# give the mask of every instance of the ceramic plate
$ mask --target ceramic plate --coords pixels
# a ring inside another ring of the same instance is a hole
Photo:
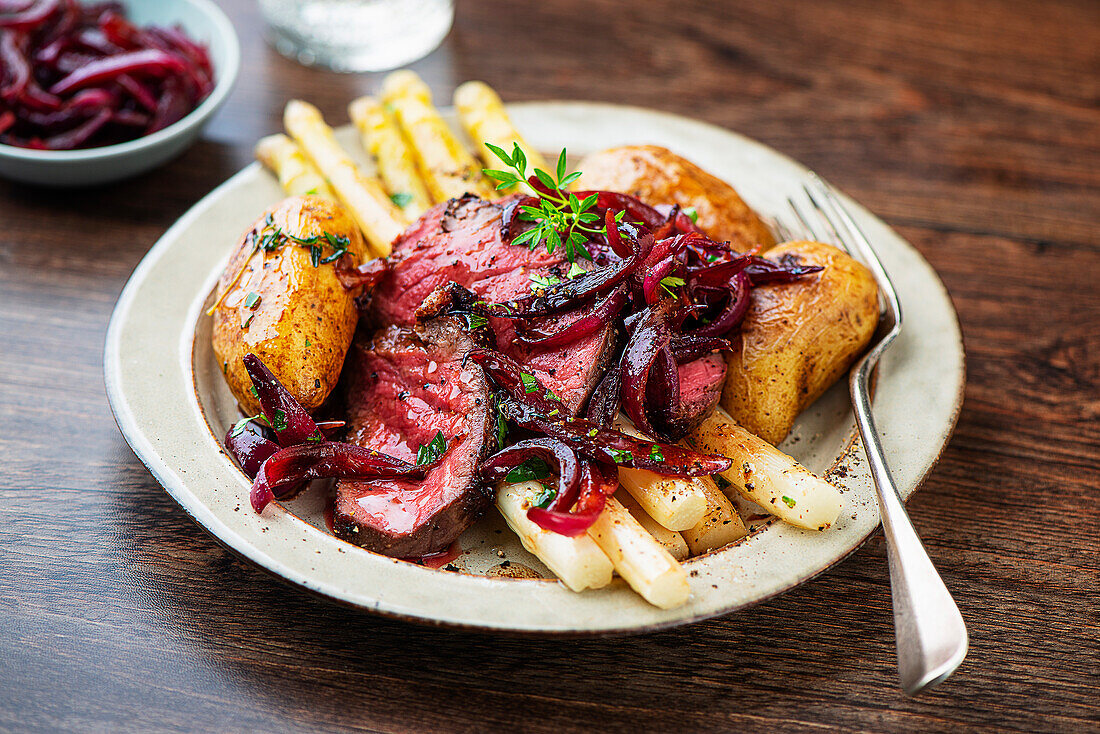
[[[232,246],[262,210],[283,197],[274,179],[254,163],[214,190],[172,226],[137,267],[118,302],[108,332],[105,357],[106,389],[120,429],[138,456],[185,511],[226,546],[282,578],[325,597],[385,615],[454,626],[544,634],[618,634],[668,627],[731,612],[788,590],[830,567],[864,542],[880,523],[873,489],[858,442],[843,380],[806,411],[781,448],[841,487],[846,505],[836,526],[825,532],[806,531],[778,522],[764,525],[735,545],[686,562],[693,594],[686,605],[669,611],[649,606],[619,579],[607,588],[575,594],[553,579],[492,511],[459,539],[461,552],[444,571],[374,554],[336,539],[326,528],[324,492],[315,492],[257,516],[248,505],[248,481],[222,451],[219,440],[238,415],[210,349],[211,319],[203,313]],[[911,495],[934,464],[954,427],[964,380],[964,356],[956,315],[940,280],[916,250],[865,209],[847,201],[895,281],[908,319],[903,333],[882,361],[874,407],[890,464],[903,495]],[[704,123],[646,110],[591,103],[554,102],[511,105],[508,111],[533,146],[545,151],[567,149],[575,156],[621,144],[651,143],[668,147],[731,183],[758,212],[775,216],[785,211],[785,196],[798,190],[806,169],[764,145]],[[343,128],[338,135],[349,151],[359,151],[354,132]],[[543,578],[506,578],[522,566]]]

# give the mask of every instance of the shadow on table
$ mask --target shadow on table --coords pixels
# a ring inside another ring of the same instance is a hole
[[[213,674],[195,685],[235,685],[246,706],[268,706],[314,722],[407,720],[414,716],[422,724],[476,720],[482,723],[515,724],[518,715],[540,728],[612,717],[621,723],[643,715],[639,724],[681,726],[688,719],[711,721],[752,711],[786,716],[794,689],[825,706],[855,684],[894,697],[893,637],[880,539],[822,578],[759,607],[682,628],[635,637],[603,639],[536,639],[440,629],[384,619],[322,600],[282,583],[215,545],[152,480],[137,483],[128,471],[129,488],[116,496],[117,509],[134,532],[119,548],[122,574],[151,613],[171,624]]]

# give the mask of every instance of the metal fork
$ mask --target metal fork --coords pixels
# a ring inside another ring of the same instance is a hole
[[[795,216],[808,235],[822,242],[833,241],[868,266],[878,284],[883,303],[880,321],[871,349],[850,369],[849,386],[856,419],[876,489],[883,527],[887,542],[900,683],[906,693],[912,695],[947,678],[962,662],[968,650],[968,633],[957,606],[933,565],[915,530],[886,463],[872,413],[869,385],[870,377],[882,354],[901,331],[902,314],[896,290],[869,241],[831,188],[812,171],[803,189],[818,218],[832,233],[815,226],[793,197],[787,200]],[[795,233],[781,224],[776,228],[784,239]]]

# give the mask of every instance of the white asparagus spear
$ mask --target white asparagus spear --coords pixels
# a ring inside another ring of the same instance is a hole
[[[549,172],[554,172],[540,153],[528,144],[512,123],[498,94],[482,81],[468,81],[459,86],[455,91],[453,99],[460,122],[474,145],[476,155],[491,169],[500,168],[500,162],[485,144],[490,143],[511,154],[517,144],[524,153],[531,173],[536,168]],[[506,193],[512,191],[513,187],[502,190]],[[530,191],[529,187],[524,186],[525,190]]]
[[[677,607],[686,602],[690,594],[687,574],[677,560],[641,526],[620,502],[613,497],[608,497],[604,510],[588,530],[588,534],[610,559],[615,569],[633,589],[651,604],[666,609]]]
[[[638,522],[648,532],[678,561],[686,560],[690,553],[688,544],[680,533],[669,530],[653,519],[638,503],[629,492],[621,491],[614,495]]]
[[[337,199],[321,174],[292,140],[282,133],[265,136],[258,141],[254,149],[255,157],[266,167],[274,173],[285,192],[290,195],[314,195],[333,200]]]
[[[588,535],[569,537],[542,529],[527,518],[530,497],[543,489],[538,482],[532,481],[513,484],[505,482],[498,486],[496,505],[510,527],[519,537],[524,547],[546,565],[564,583],[573,591],[579,592],[587,588],[600,588],[611,582],[613,567],[608,557]]]
[[[381,177],[394,202],[410,220],[414,220],[432,205],[432,201],[417,169],[413,153],[409,148],[392,114],[388,113],[378,101],[371,97],[365,96],[352,101],[348,108],[349,116],[359,131],[364,148],[374,157]]]
[[[284,110],[284,127],[327,180],[340,200],[359,225],[375,256],[385,256],[390,253],[392,240],[399,235],[408,223],[401,211],[396,208],[377,180],[363,174],[336,141],[332,131],[316,107],[300,100],[290,100]]]
[[[702,477],[695,480],[705,495],[707,502],[707,509],[702,519],[692,528],[682,531],[681,536],[690,550],[692,556],[699,555],[725,546],[745,536],[747,532],[744,522],[728,498],[721,492],[712,478]]]
[[[670,530],[681,531],[694,527],[702,519],[707,507],[706,498],[692,478],[671,477],[663,476],[647,470],[620,467],[618,471],[621,484],[652,518]],[[647,438],[637,430],[629,420],[620,414],[615,420],[615,427],[628,435],[639,438]]]
[[[722,474],[739,492],[781,519],[799,527],[810,529],[825,529],[835,522],[843,505],[843,498],[835,487],[814,475],[792,458],[740,426],[719,406],[690,436],[689,440],[701,451],[724,455],[732,460],[732,467]]]

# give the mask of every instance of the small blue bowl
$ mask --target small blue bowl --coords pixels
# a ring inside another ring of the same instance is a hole
[[[107,146],[69,151],[41,151],[0,144],[0,177],[42,186],[86,186],[125,179],[153,169],[180,154],[197,139],[209,118],[224,102],[236,80],[240,65],[240,44],[229,18],[210,0],[122,0],[129,18],[137,25],[180,26],[194,39],[208,46],[215,75],[215,88],[199,106],[179,121],[157,132],[131,141]]]

